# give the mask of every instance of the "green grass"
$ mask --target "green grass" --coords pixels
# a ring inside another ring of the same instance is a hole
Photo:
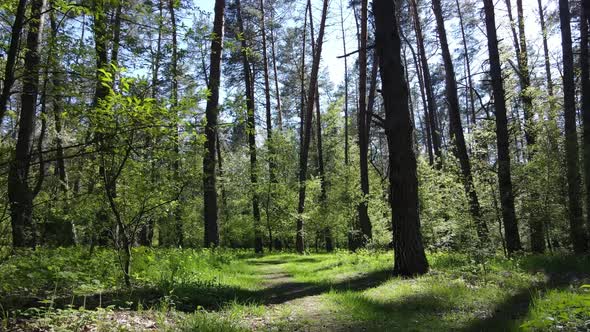
[[[295,329],[352,331],[362,328],[373,331],[503,331],[583,330],[590,328],[590,289],[584,284],[590,284],[590,262],[588,257],[560,256],[524,256],[512,259],[493,257],[483,264],[474,261],[466,254],[430,253],[431,272],[418,278],[406,279],[391,276],[393,252],[369,252],[298,255],[285,253],[257,256],[248,251],[232,250],[191,250],[134,248],[132,268],[133,289],[122,287],[122,276],[113,250],[99,249],[89,258],[86,248],[42,249],[13,256],[2,264],[0,270],[0,315],[4,329],[16,325],[32,328],[52,327],[57,331],[81,330],[85,326],[92,326],[101,331],[140,331],[150,325],[164,331],[226,331],[265,330],[290,331]]]

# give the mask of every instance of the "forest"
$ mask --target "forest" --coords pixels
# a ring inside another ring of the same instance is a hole
[[[590,331],[590,0],[0,0],[0,331]]]

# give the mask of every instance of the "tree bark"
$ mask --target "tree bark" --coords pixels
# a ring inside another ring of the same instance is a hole
[[[245,38],[241,38],[241,44],[242,60],[246,94],[247,122],[247,131],[250,161],[250,179],[252,187],[252,209],[254,222],[255,250],[256,253],[263,253],[263,242],[260,227],[260,216],[259,199],[257,189],[257,165],[256,142],[254,84],[250,64],[250,60],[248,57],[248,45]],[[237,20],[240,34],[244,37],[244,26],[241,13],[241,0],[236,0]],[[268,107],[271,105],[268,102]]]
[[[344,151],[345,165],[348,166],[349,162],[349,142],[348,113],[348,87],[349,83],[348,74],[348,67],[347,58],[345,55],[344,59],[344,80],[345,86],[344,99],[345,97],[344,106],[344,143]],[[346,37],[344,27],[344,19],[342,5],[342,0],[340,4],[341,33],[342,31],[343,50],[344,54],[347,55],[346,44]]]
[[[559,0],[559,11],[562,41],[563,61],[563,80],[565,143],[566,153],[567,183],[568,181],[569,217],[570,231],[573,248],[576,253],[583,253],[588,249],[587,238],[583,225],[583,219],[581,201],[580,175],[578,161],[578,146],[576,124],[574,71],[572,43],[570,20],[570,12],[568,0]]]
[[[514,205],[514,197],[512,187],[510,158],[508,125],[504,90],[498,46],[493,0],[484,0],[484,6],[490,66],[490,72],[496,117],[496,123],[498,170],[499,189],[501,200],[501,205],[506,241],[506,245],[508,254],[512,254],[522,249]]]
[[[203,162],[204,184],[204,219],[205,223],[204,242],[204,247],[219,247],[218,212],[216,184],[216,141],[219,105],[219,92],[221,73],[221,59],[223,46],[224,24],[225,0],[215,0],[215,12],[211,46],[208,90],[210,91],[210,95],[207,101],[206,110],[206,121],[205,131],[206,137],[204,158]]]
[[[39,85],[40,67],[40,47],[43,24],[43,12],[45,5],[45,0],[33,0],[31,7],[31,17],[26,42],[26,49],[23,79],[23,91],[21,95],[21,112],[18,125],[18,133],[14,158],[10,165],[8,179],[8,196],[10,204],[13,246],[17,248],[29,247],[34,248],[36,244],[36,233],[32,218],[34,193],[29,184],[29,178],[31,158],[31,146],[35,127],[36,113]]]
[[[375,17],[376,50],[379,57],[383,96],[386,115],[386,133],[388,141],[390,170],[389,176],[390,188],[390,201],[392,212],[393,241],[395,254],[394,263],[394,273],[404,276],[411,276],[423,274],[429,270],[421,238],[418,205],[418,197],[417,166],[412,144],[412,130],[408,105],[406,85],[404,81],[404,73],[401,57],[401,46],[397,23],[395,16],[395,8],[393,0],[373,0],[373,10]]]
[[[299,171],[299,192],[298,211],[297,224],[296,249],[299,254],[304,253],[304,235],[303,231],[304,225],[303,214],[305,206],[307,170],[312,120],[316,88],[318,80],[319,66],[321,55],[329,0],[323,0],[322,14],[320,23],[319,32],[313,57],[312,69],[307,94],[307,103],[305,113],[305,118],[303,132],[303,143],[301,147]]]
[[[27,0],[19,0],[16,13],[15,14],[15,19],[12,26],[10,44],[7,56],[4,77],[3,87],[0,96],[0,126],[6,111],[9,98],[10,98],[11,90],[15,80],[14,73],[15,75],[16,62],[18,55],[19,46],[21,35],[24,25],[24,21],[25,17]]]

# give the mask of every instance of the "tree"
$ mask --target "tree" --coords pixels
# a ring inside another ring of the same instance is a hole
[[[361,16],[360,25],[361,27],[359,56],[358,60],[359,66],[359,93],[358,132],[360,181],[362,198],[357,206],[358,218],[358,222],[361,232],[357,245],[364,246],[368,240],[372,239],[372,228],[368,213],[368,202],[369,188],[368,165],[369,130],[371,117],[368,113],[366,101],[367,91],[367,42],[368,34],[367,30],[368,20],[368,7],[367,0],[361,0]]]
[[[33,210],[33,200],[40,189],[42,178],[43,168],[41,167],[38,182],[33,189],[29,184],[31,157],[31,148],[35,126],[37,101],[39,88],[40,68],[40,47],[43,28],[43,13],[45,5],[45,0],[34,0],[31,4],[31,16],[26,41],[25,68],[23,76],[23,92],[21,96],[21,103],[22,107],[19,121],[18,134],[14,157],[10,165],[8,180],[8,195],[10,203],[13,246],[17,248],[28,247],[36,247],[36,232],[32,218]]]
[[[263,246],[262,235],[260,229],[260,216],[259,199],[257,191],[257,185],[258,181],[257,170],[256,139],[255,114],[255,105],[254,84],[253,75],[251,71],[249,56],[249,46],[244,36],[244,28],[241,11],[241,0],[236,0],[237,20],[239,31],[239,37],[241,40],[241,50],[245,89],[246,91],[246,101],[247,123],[246,128],[248,139],[248,143],[250,159],[250,179],[252,187],[252,209],[254,224],[255,246],[255,253],[263,253]]]
[[[418,9],[417,0],[410,0],[410,5],[414,23],[414,29],[416,34],[416,38],[418,46],[418,56],[420,60],[424,86],[427,101],[428,111],[427,119],[429,126],[433,150],[436,158],[438,159],[435,163],[435,165],[441,166],[441,158],[442,158],[440,133],[437,122],[436,109],[436,103],[434,99],[434,95],[431,75],[428,63],[428,59],[426,54],[423,34]]]
[[[393,244],[395,253],[394,264],[394,273],[404,276],[413,276],[428,272],[428,264],[423,247],[420,229],[420,219],[418,209],[418,187],[416,169],[416,161],[412,145],[412,129],[408,104],[406,87],[401,57],[401,45],[395,13],[395,8],[393,0],[373,0],[373,11],[375,18],[375,46],[379,57],[380,73],[382,85],[382,93],[386,115],[386,124],[385,128],[388,142],[390,170],[389,174],[390,190],[390,201],[392,213]]]
[[[223,47],[224,25],[225,0],[215,0],[215,13],[211,43],[208,92],[210,92],[206,107],[206,121],[205,133],[206,137],[204,159],[203,157],[204,219],[205,224],[204,241],[204,247],[215,247],[219,245],[218,214],[216,184],[216,141],[218,121],[219,101],[219,91],[221,75],[221,59]]]
[[[23,28],[27,2],[27,0],[19,0],[15,17],[14,22],[12,26],[10,44],[7,56],[3,86],[0,96],[0,126],[6,111],[9,98],[10,98],[11,90],[15,80],[15,70],[18,53],[21,34]]]
[[[482,217],[479,201],[474,185],[470,162],[465,141],[461,119],[459,102],[457,94],[457,85],[455,77],[453,62],[449,49],[440,0],[432,0],[433,10],[436,18],[437,28],[445,70],[446,95],[450,122],[450,135],[451,139],[455,145],[453,151],[459,161],[461,169],[463,182],[470,207],[470,211],[476,225],[476,229],[479,239],[482,244],[488,242],[488,229],[486,224]]]
[[[307,104],[305,108],[304,125],[302,129],[302,145],[300,148],[299,173],[299,191],[297,224],[296,245],[296,249],[299,254],[304,253],[304,232],[303,234],[304,224],[303,215],[305,207],[307,173],[309,149],[311,138],[311,129],[315,96],[318,79],[319,68],[328,7],[328,0],[324,0],[322,10],[319,31],[313,56],[313,60],[309,84],[307,91]]]
[[[512,187],[509,142],[508,123],[506,111],[505,97],[498,46],[493,0],[484,0],[484,7],[488,46],[491,82],[493,93],[496,123],[496,130],[498,174],[499,189],[507,252],[511,254],[521,250],[521,244],[514,204],[514,196]]]
[[[571,30],[570,23],[570,12],[568,0],[559,0],[559,12],[562,42],[563,62],[564,123],[565,131],[565,146],[568,189],[568,199],[570,234],[573,248],[576,253],[583,253],[588,249],[587,239],[583,225],[583,221],[582,208],[580,204],[581,200],[580,175],[578,161],[578,143],[576,125],[574,72]]]

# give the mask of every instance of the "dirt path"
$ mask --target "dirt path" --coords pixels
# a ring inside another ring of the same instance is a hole
[[[266,307],[266,314],[262,317],[250,317],[249,326],[254,330],[268,330],[269,328],[287,331],[349,331],[345,327],[339,326],[333,318],[333,312],[326,304],[322,294],[316,294],[317,285],[310,284],[296,281],[282,266],[284,262],[273,262],[261,266],[261,271],[264,279],[263,286],[268,293],[265,297]]]

